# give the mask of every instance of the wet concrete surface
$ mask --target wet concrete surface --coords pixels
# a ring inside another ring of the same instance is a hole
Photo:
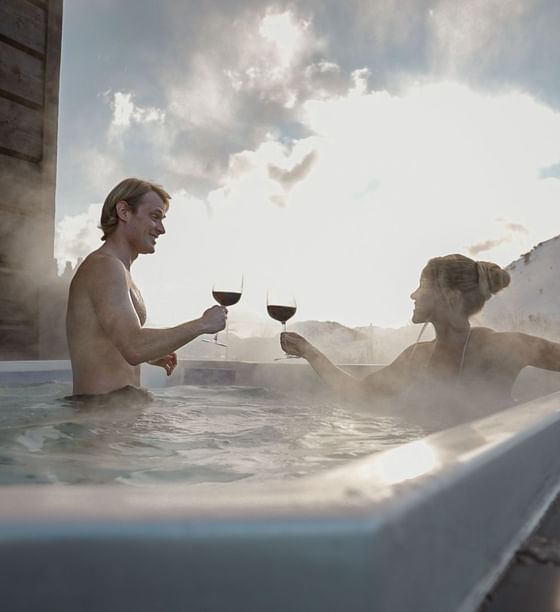
[[[480,608],[478,612],[560,612],[560,495],[553,503],[534,533],[528,538],[517,552],[508,569]]]

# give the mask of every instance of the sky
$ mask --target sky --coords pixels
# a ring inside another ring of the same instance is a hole
[[[212,285],[224,276],[245,281],[242,300],[229,311],[233,331],[259,334],[276,324],[266,318],[266,294],[280,289],[295,297],[298,307],[295,320],[329,320],[352,326],[372,325],[396,327],[409,323],[412,303],[409,297],[428,258],[457,252],[505,266],[538,243],[560,233],[560,83],[558,79],[560,4],[554,0],[301,0],[297,2],[242,0],[65,0],[59,118],[55,255],[61,268],[101,245],[98,226],[101,203],[114,184],[131,175],[159,182],[173,195],[163,236],[152,255],[140,257],[131,270],[146,302],[150,326],[172,325],[197,317],[212,304]]]

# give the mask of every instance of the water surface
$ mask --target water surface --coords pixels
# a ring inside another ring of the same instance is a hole
[[[135,486],[181,483],[191,485],[199,483],[294,478],[319,472],[340,463],[420,437],[424,434],[422,430],[395,418],[354,411],[329,398],[272,393],[262,388],[179,386],[156,390],[154,402],[144,406],[123,405],[93,410],[78,408],[62,398],[72,392],[68,384],[50,383],[34,385],[0,385],[0,484],[64,483],[71,484],[118,483]]]

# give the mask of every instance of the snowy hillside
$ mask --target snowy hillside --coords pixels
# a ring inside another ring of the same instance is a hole
[[[551,337],[560,337],[560,235],[541,243],[506,268],[511,276],[511,285],[492,298],[478,318],[480,322],[499,330],[519,330]]]

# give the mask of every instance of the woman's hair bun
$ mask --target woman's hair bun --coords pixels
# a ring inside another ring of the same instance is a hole
[[[483,261],[478,261],[477,265],[479,277],[479,287],[482,294],[486,299],[502,290],[510,284],[511,277],[507,271],[495,263]]]

